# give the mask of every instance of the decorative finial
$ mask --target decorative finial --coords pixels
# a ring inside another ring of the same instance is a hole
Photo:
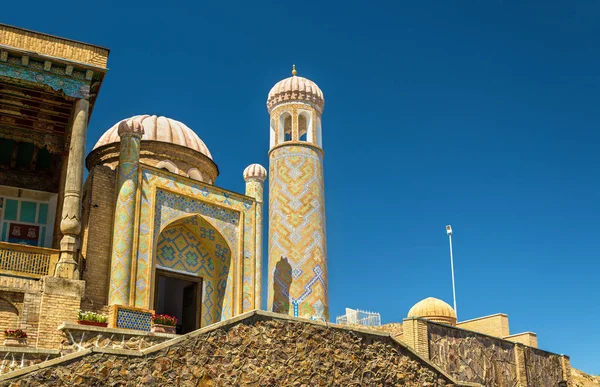
[[[297,75],[297,73],[296,69],[295,64],[293,64],[292,75],[295,76]]]

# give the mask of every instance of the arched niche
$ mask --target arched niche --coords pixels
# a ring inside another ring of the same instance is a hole
[[[282,143],[286,141],[292,141],[292,115],[288,112],[284,112],[279,116],[278,139],[278,143]]]
[[[19,328],[19,311],[14,304],[3,298],[0,298],[0,321],[3,326],[0,326],[1,330],[13,330]]]
[[[176,173],[179,171],[176,164],[173,162],[169,160],[162,160],[156,164],[156,168],[168,170],[169,172]]]
[[[305,141],[309,142],[314,143],[313,133],[312,128],[312,115],[310,112],[301,110],[298,114],[298,137],[300,141]]]
[[[200,283],[201,288],[200,301],[197,312],[199,319],[198,327],[204,327],[213,323],[232,317],[233,282],[232,261],[232,250],[222,234],[201,215],[194,214],[173,221],[164,227],[157,238],[154,263],[154,305],[157,309],[157,314],[166,307],[160,302],[180,302],[177,296],[170,300],[171,295],[166,293],[168,289],[161,289],[160,276],[179,278],[183,281]]]
[[[190,178],[198,181],[205,182],[204,176],[203,175],[201,171],[197,168],[190,168],[187,173]]]

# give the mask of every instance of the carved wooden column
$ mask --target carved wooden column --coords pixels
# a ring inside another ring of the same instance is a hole
[[[61,255],[56,267],[55,276],[64,278],[79,279],[77,257],[79,246],[79,236],[81,229],[81,197],[85,151],[86,134],[87,130],[89,102],[85,99],[78,99],[75,104],[73,126],[72,126],[67,168],[67,176],[65,184],[60,230],[63,235],[60,244]]]
[[[120,154],[118,170],[117,195],[114,218],[109,297],[108,301],[109,305],[130,305],[132,264],[134,255],[133,248],[137,185],[138,187],[138,171],[141,139],[144,133],[142,124],[138,121],[123,121],[119,124],[118,131],[120,138]]]

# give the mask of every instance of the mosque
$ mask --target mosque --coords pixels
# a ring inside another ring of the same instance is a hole
[[[115,119],[86,156],[87,127],[107,71],[109,49],[0,24],[0,329],[27,331],[27,349],[0,346],[0,358],[18,353],[26,367],[28,356],[60,357],[67,331],[76,331],[79,309],[108,315],[108,328],[97,327],[96,335],[149,336],[154,314],[168,314],[178,318],[177,334],[189,333],[261,308],[262,292],[264,182],[269,178],[268,206],[267,311],[319,322],[330,321],[327,285],[328,278],[323,164],[322,118],[325,102],[323,92],[314,82],[298,75],[294,67],[291,76],[274,84],[266,101],[270,137],[269,170],[258,164],[242,165],[245,193],[232,192],[218,186],[219,168],[208,147],[193,129],[172,118],[145,114]],[[459,323],[451,306],[430,297],[414,306],[402,323],[381,327],[425,360],[460,376],[457,353],[474,359],[493,346],[494,358],[482,366],[489,374],[488,365],[503,372],[514,376],[512,385],[526,386],[543,368],[553,384],[569,380],[569,357],[538,350],[536,334],[509,335],[507,316],[501,314]],[[461,341],[468,344],[466,352],[454,351],[451,345],[464,346]],[[84,182],[84,167],[89,171]]]

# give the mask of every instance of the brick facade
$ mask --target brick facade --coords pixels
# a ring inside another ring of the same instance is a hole
[[[538,347],[537,335],[535,333],[531,332],[523,332],[525,333],[521,333],[508,336],[504,337],[505,340],[511,341],[517,343],[521,343],[528,346],[536,348]]]
[[[457,327],[501,338],[510,335],[509,330],[508,315],[501,313],[469,320],[456,323]]]
[[[0,280],[0,332],[7,330],[22,329],[26,331],[28,335],[28,342],[36,343],[39,318],[39,314],[40,290],[39,281],[14,277],[2,277]]]
[[[77,320],[77,313],[81,306],[81,299],[84,293],[85,285],[84,281],[72,280],[55,277],[43,277],[41,281],[42,283],[42,288],[40,304],[40,314],[41,318],[38,325],[38,334],[36,347],[53,349],[58,348],[62,340],[61,332],[56,329],[64,322],[73,322]]]
[[[403,323],[403,341],[418,354],[427,359],[429,359],[429,343],[427,327],[427,322],[423,320],[409,318],[411,319],[405,319]]]
[[[108,294],[111,253],[111,246],[115,200],[116,171],[104,166],[96,166],[90,172],[84,188],[84,210],[83,217],[84,221],[82,235],[82,253],[83,259],[82,278],[86,283],[86,293],[82,305],[82,309],[106,313],[107,298]]]

